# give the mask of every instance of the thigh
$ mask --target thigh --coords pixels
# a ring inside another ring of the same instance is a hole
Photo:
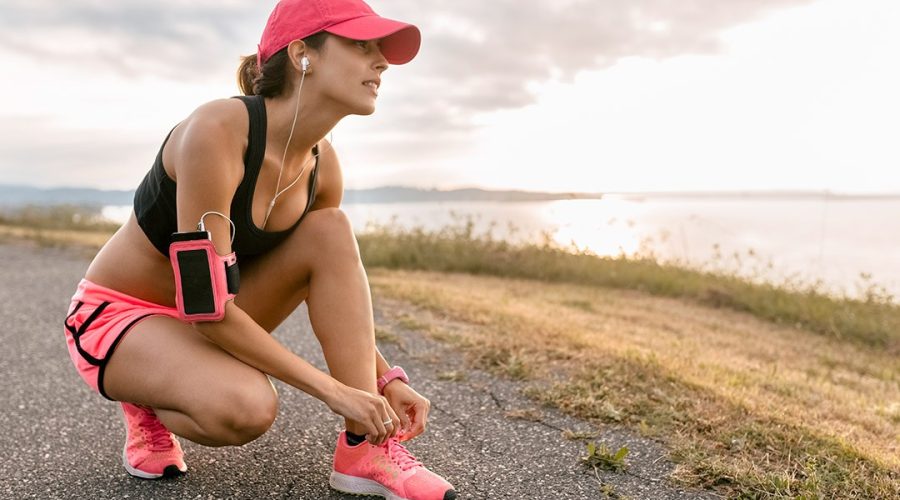
[[[361,265],[358,248],[349,220],[343,211],[334,208],[311,211],[286,240],[269,252],[258,257],[246,264],[241,263],[241,289],[235,300],[237,305],[251,316],[260,326],[271,332],[293,312],[308,297],[310,281],[317,267],[335,265]]]
[[[274,389],[265,374],[235,358],[205,337],[190,325],[171,317],[151,316],[134,325],[121,341],[105,367],[104,388],[113,399],[187,413],[226,410],[229,403],[236,400],[245,401],[249,398],[260,398],[260,404],[267,404],[273,397]]]

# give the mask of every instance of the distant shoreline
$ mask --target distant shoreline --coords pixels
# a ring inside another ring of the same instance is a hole
[[[607,197],[623,198],[634,201],[675,199],[682,200],[751,200],[831,200],[835,201],[854,200],[871,200],[875,201],[900,200],[900,193],[846,194],[823,191],[778,191],[774,190],[746,191],[619,192],[592,193],[570,192],[537,192],[517,190],[491,190],[476,188],[467,188],[446,190],[396,186],[387,186],[367,189],[349,189],[345,191],[344,203],[407,203],[464,201],[469,202],[526,202],[576,200],[597,200]],[[0,206],[45,205],[60,205],[67,204],[92,206],[131,205],[135,191],[69,187],[51,188],[41,188],[30,186],[0,184]]]

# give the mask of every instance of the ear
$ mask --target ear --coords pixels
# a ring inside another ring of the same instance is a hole
[[[290,64],[299,72],[303,72],[303,68],[301,62],[304,57],[309,57],[310,52],[304,41],[300,40],[294,40],[288,45],[287,52],[290,60]],[[307,73],[309,75],[311,64],[307,68]]]

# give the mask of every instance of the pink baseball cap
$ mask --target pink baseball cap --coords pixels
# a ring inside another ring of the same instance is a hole
[[[286,47],[293,41],[324,31],[353,40],[365,40],[382,39],[381,52],[390,64],[404,64],[413,59],[419,50],[421,39],[420,29],[413,25],[381,17],[377,14],[362,0],[280,0],[271,13],[258,46],[258,63],[261,67],[272,55]]]

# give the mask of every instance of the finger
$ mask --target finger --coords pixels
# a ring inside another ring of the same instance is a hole
[[[369,431],[366,435],[366,438],[369,443],[376,446],[380,444],[382,439],[386,432],[384,422],[385,419],[380,416],[381,412],[375,411],[370,416],[366,423],[367,429]]]
[[[385,436],[385,440],[396,436],[400,430],[400,420],[396,412],[385,397],[385,408],[387,415],[385,422],[391,422],[386,425],[387,435]]]
[[[430,410],[430,403],[426,400],[424,404],[418,405],[416,407],[414,431],[414,436],[418,436],[424,432],[426,428],[428,415]]]
[[[397,414],[401,425],[401,429],[403,432],[405,434],[409,432],[411,428],[411,420],[406,412],[402,412]]]
[[[406,415],[408,419],[407,430],[404,432],[403,441],[407,441],[412,439],[422,432],[419,429],[419,413],[417,410],[417,405],[413,404],[406,411]]]
[[[380,405],[375,424],[379,431],[380,431],[374,444],[379,445],[383,444],[391,434],[394,426],[394,419],[390,416],[393,412],[386,398],[380,397]]]
[[[421,418],[422,430],[424,430],[427,424],[428,418],[430,411],[430,401],[426,400],[421,411]]]
[[[385,437],[387,433],[386,426],[381,418],[378,417],[371,421],[370,422],[370,427],[372,428],[372,432],[369,434],[367,434],[367,438],[370,443],[377,446],[383,443]]]
[[[391,420],[391,424],[388,428],[389,433],[388,437],[394,437],[398,435],[401,431],[402,427],[402,423],[401,419],[392,407],[388,406],[389,417]]]

